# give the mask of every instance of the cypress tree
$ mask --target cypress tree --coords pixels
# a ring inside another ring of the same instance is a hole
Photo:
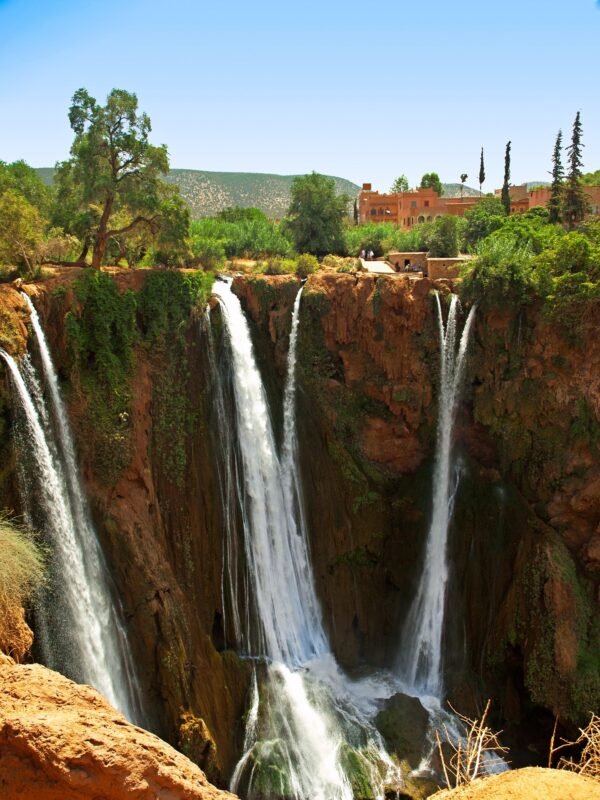
[[[359,212],[357,199],[355,197],[353,205],[353,220],[355,225],[359,225]]]
[[[563,187],[564,171],[561,160],[562,140],[562,131],[559,130],[557,136],[552,158],[553,166],[551,174],[552,178],[550,199],[548,204],[549,220],[554,223],[562,221],[562,206],[564,186]]]
[[[484,150],[482,146],[481,152],[480,163],[479,173],[479,177],[480,195],[482,194],[482,184],[484,183],[485,179],[484,155]]]
[[[501,196],[501,201],[505,209],[506,214],[510,214],[510,194],[509,190],[510,174],[510,161],[511,141],[508,141],[505,152],[504,179]]]
[[[584,218],[587,208],[587,198],[581,182],[583,162],[582,157],[582,129],[579,110],[573,125],[571,144],[567,149],[569,168],[564,194],[563,211],[563,218],[571,227]]]

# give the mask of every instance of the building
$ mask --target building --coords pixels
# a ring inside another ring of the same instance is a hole
[[[482,196],[450,197],[439,196],[434,190],[429,188],[397,193],[381,194],[377,191],[373,191],[370,183],[364,183],[359,196],[359,221],[363,223],[368,222],[391,222],[404,228],[410,228],[417,224],[431,221],[443,215],[462,216],[480,202]],[[510,213],[523,213],[534,207],[547,207],[550,196],[550,186],[529,190],[526,184],[509,187],[510,201]],[[585,187],[592,215],[600,215],[600,187]],[[500,198],[502,190],[496,190],[495,195]]]

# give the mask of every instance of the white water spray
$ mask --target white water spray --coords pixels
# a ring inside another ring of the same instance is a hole
[[[24,505],[29,522],[48,536],[52,552],[50,593],[40,601],[36,610],[41,629],[40,639],[47,664],[78,681],[92,685],[133,722],[143,722],[138,686],[118,606],[111,596],[110,580],[79,478],[72,437],[49,350],[35,310],[28,299],[32,322],[40,350],[45,382],[49,390],[51,415],[47,409],[40,383],[30,362],[25,367],[26,382],[14,359],[1,349],[0,354],[6,363],[23,413],[24,425],[20,426],[21,461],[31,460],[31,466],[19,470]]]
[[[361,779],[369,782],[374,798],[383,798],[385,785],[401,783],[399,773],[392,763],[371,720],[377,709],[377,701],[392,694],[389,686],[350,681],[342,674],[330,650],[315,589],[305,528],[297,456],[295,408],[295,368],[301,294],[297,296],[293,313],[285,391],[282,454],[278,459],[264,388],[254,357],[249,329],[238,299],[232,292],[230,281],[217,281],[213,291],[219,298],[233,362],[232,381],[236,420],[238,463],[230,463],[224,484],[235,488],[234,496],[239,500],[247,581],[243,601],[254,610],[256,633],[247,633],[248,654],[263,660],[260,698],[254,682],[246,732],[244,753],[234,772],[231,788],[248,796],[283,796],[303,800],[352,800],[352,780],[360,772]],[[216,394],[217,413],[223,418],[218,427],[231,426],[226,418],[222,391]],[[252,622],[244,609],[234,609],[233,620]],[[233,564],[228,567],[230,584],[239,581],[239,568]],[[227,537],[226,555],[236,554],[230,531]],[[235,587],[230,593],[234,606],[240,598]]]
[[[452,458],[452,433],[464,369],[466,352],[475,309],[471,307],[457,348],[457,314],[459,307],[456,295],[451,298],[447,322],[444,327],[441,303],[436,292],[440,342],[440,381],[437,435],[433,488],[433,511],[427,539],[424,565],[418,589],[410,609],[401,643],[401,676],[407,686],[419,694],[441,698],[443,689],[442,668],[442,646],[446,591],[448,579],[447,538],[458,478],[454,474]]]

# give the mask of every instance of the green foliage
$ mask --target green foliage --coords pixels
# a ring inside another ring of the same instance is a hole
[[[582,130],[580,112],[577,112],[573,126],[571,143],[567,149],[569,168],[563,198],[563,218],[571,227],[582,220],[586,213],[588,204],[586,195],[581,182],[583,161],[582,160]]]
[[[40,178],[35,170],[21,160],[8,164],[0,161],[0,195],[9,190],[13,190],[23,198],[45,218],[49,216],[52,200],[52,191]]]
[[[395,179],[390,189],[390,193],[400,193],[408,191],[409,185],[407,177],[403,174]]]
[[[529,246],[517,242],[513,236],[491,236],[479,244],[476,258],[465,264],[461,271],[461,294],[467,301],[476,302],[483,308],[491,308],[502,303],[517,307],[531,301],[537,284],[532,262],[532,254]]]
[[[595,170],[594,172],[586,173],[582,174],[581,179],[581,184],[585,186],[600,186],[600,170]]]
[[[482,186],[485,181],[485,175],[484,154],[484,150],[482,146],[481,150],[480,161],[479,176],[478,174],[479,183],[480,195],[482,190]]]
[[[504,173],[504,177],[501,195],[501,200],[507,215],[510,211],[510,193],[509,189],[510,183],[510,170],[511,148],[511,141],[508,141],[505,150]]]
[[[132,365],[133,359],[133,346],[137,337],[135,320],[136,308],[136,297],[130,290],[120,294],[114,280],[106,273],[93,271],[85,273],[77,282],[75,289],[81,313],[69,312],[66,319],[67,334],[72,355],[77,366],[83,371],[93,372],[110,390],[124,383]]]
[[[337,195],[334,180],[314,172],[308,175],[294,179],[291,191],[291,202],[284,228],[294,243],[296,251],[321,256],[331,253],[344,254],[345,247],[344,234],[344,223],[347,217],[347,205],[350,199],[345,195]]]
[[[268,220],[264,214],[256,209],[228,209],[214,218],[207,218],[191,223],[191,245],[195,255],[202,248],[201,241],[206,239],[220,242],[225,258],[241,257],[246,258],[263,258],[271,256],[289,256],[292,251],[291,241],[283,233],[279,225]]]
[[[264,265],[264,274],[269,275],[281,275],[292,274],[296,272],[296,263],[294,259],[274,258],[269,258]]]
[[[428,239],[428,247],[431,257],[438,257],[453,258],[459,255],[461,235],[461,229],[464,228],[464,222],[461,218],[449,215],[445,215],[435,220],[429,232]]]
[[[551,196],[548,204],[549,216],[550,221],[554,223],[560,222],[562,217],[563,193],[564,189],[563,185],[564,173],[561,156],[562,148],[562,131],[559,129],[556,140],[552,160],[553,164],[552,173]]]
[[[4,512],[0,512],[0,551],[2,555],[0,562],[0,618],[4,617],[10,607],[22,605],[32,598],[35,591],[44,583],[46,575],[43,551],[36,543],[32,533],[8,517]]]
[[[358,256],[361,250],[372,250],[377,258],[392,250],[407,251],[422,251],[428,249],[428,238],[432,223],[427,223],[416,225],[409,229],[403,229],[392,223],[378,223],[368,222],[362,225],[347,228],[345,232],[346,249],[349,254]]]
[[[319,263],[316,257],[310,254],[300,254],[296,260],[296,274],[301,278],[306,278],[315,272],[319,269]]]
[[[172,482],[182,488],[187,464],[186,444],[196,425],[196,416],[190,405],[186,390],[189,376],[186,353],[185,332],[191,317],[205,307],[211,292],[214,277],[212,273],[198,272],[164,272],[148,272],[139,296],[138,305],[140,328],[157,364],[156,377],[153,394],[153,444],[159,454],[162,466]]]
[[[200,271],[190,272],[164,272],[148,272],[138,299],[138,311],[141,329],[145,339],[153,345],[164,341],[168,337],[179,337],[180,332],[189,322],[191,313],[203,309],[209,299],[214,279],[214,274]]]
[[[153,233],[158,233],[164,220],[173,210],[161,208],[161,204],[172,197],[174,191],[161,183],[160,176],[168,172],[168,159],[166,146],[155,147],[149,143],[150,121],[146,114],[138,114],[138,101],[135,95],[123,90],[113,89],[103,107],[84,89],[80,89],[74,94],[69,112],[69,120],[75,136],[71,149],[71,158],[57,167],[58,198],[63,204],[61,227],[93,243],[93,265],[99,267],[104,259],[108,242],[143,226]]]
[[[0,263],[14,265],[22,271],[30,274],[34,273],[40,258],[44,235],[45,224],[40,212],[20,194],[14,189],[9,189],[0,194]]]
[[[420,188],[430,188],[437,192],[441,197],[443,194],[443,187],[439,175],[435,172],[423,174],[420,185]]]
[[[470,252],[474,251],[479,242],[501,227],[506,217],[506,213],[504,207],[499,199],[493,196],[489,196],[484,198],[465,214],[466,225],[464,235],[466,245]]]
[[[222,240],[209,237],[204,237],[193,235],[191,238],[191,249],[194,260],[201,264],[204,269],[211,270],[218,270],[224,265],[226,258],[226,253],[225,246]]]

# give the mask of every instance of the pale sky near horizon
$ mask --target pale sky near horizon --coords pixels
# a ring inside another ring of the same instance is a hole
[[[437,171],[444,182],[457,182],[462,171],[469,174],[468,185],[477,186],[480,148],[485,147],[487,192],[501,185],[505,142],[512,140],[512,182],[546,179],[557,129],[569,140],[575,112],[582,112],[585,170],[600,169],[600,8],[596,0],[506,0],[495,4],[484,0],[365,2],[330,0],[228,2],[133,0],[0,0],[0,161],[23,159],[34,166],[49,166],[67,157],[72,137],[66,116],[72,93],[82,85],[101,102],[114,86],[135,92],[153,124],[152,141],[167,144],[173,168],[301,174],[314,170],[387,189],[395,177],[404,172],[415,185],[425,171]]]

